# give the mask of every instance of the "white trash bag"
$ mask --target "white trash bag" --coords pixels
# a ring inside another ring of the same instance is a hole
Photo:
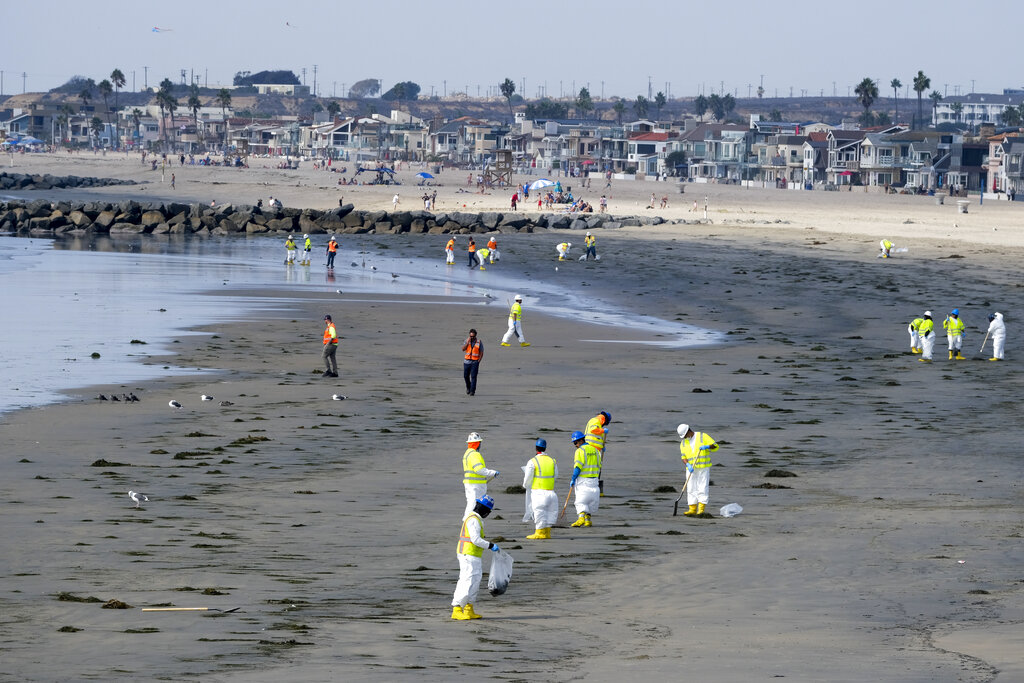
[[[720,516],[727,518],[735,516],[742,513],[743,509],[739,504],[734,503],[730,503],[720,508]]]
[[[491,554],[492,558],[489,573],[488,588],[492,596],[503,595],[506,591],[513,572],[513,557],[503,550],[499,550]]]

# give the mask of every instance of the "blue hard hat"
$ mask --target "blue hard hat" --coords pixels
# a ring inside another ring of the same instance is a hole
[[[542,450],[546,449],[547,445],[547,443],[545,439],[537,439],[535,444],[536,448]]]
[[[959,314],[959,310],[960,309],[956,308],[951,311],[952,316],[953,315],[957,315]]]
[[[494,504],[493,498],[488,495],[484,495],[484,496],[476,500],[476,503],[481,504],[489,510],[493,510]]]
[[[585,438],[583,432],[576,430],[571,435],[571,443]]]

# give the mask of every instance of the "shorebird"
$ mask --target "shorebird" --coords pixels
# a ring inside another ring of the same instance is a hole
[[[182,404],[175,400],[172,400],[167,404],[171,407],[176,409],[180,409],[182,408]]]
[[[139,508],[143,502],[148,502],[148,497],[144,494],[136,492],[130,490],[128,493],[128,497],[136,503],[135,507]]]
[[[110,398],[110,400],[115,402],[119,402],[120,400],[117,396],[112,394]]]
[[[131,402],[138,402],[141,400],[133,393],[132,392],[129,396]]]
[[[398,274],[392,273],[391,272],[391,276],[393,279],[397,279],[399,276]]]
[[[203,394],[201,397],[202,402],[203,401],[210,401],[214,400],[215,397],[214,397],[210,395]]]
[[[377,270],[376,266],[371,265],[371,271],[375,271]]]
[[[101,394],[96,398],[99,400],[103,401],[107,401],[108,399],[105,395]]]
[[[347,397],[343,395],[337,394],[332,394],[332,399],[336,401],[345,400]]]

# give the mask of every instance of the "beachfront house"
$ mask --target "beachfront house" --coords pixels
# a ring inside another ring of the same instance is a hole
[[[827,176],[828,148],[827,132],[810,132],[802,147],[802,183],[806,186],[825,182]]]
[[[808,138],[802,135],[779,134],[770,136],[765,142],[756,142],[751,146],[756,155],[760,178],[765,184],[783,189],[802,186],[804,176],[804,146]]]
[[[748,165],[752,163],[756,167],[756,156],[751,163],[748,158],[751,142],[750,127],[735,124],[701,123],[691,130],[681,134],[674,150],[684,152],[687,159],[687,176],[692,180],[711,180],[737,182],[747,175]]]
[[[1001,123],[1003,113],[1007,107],[1019,107],[1024,101],[1024,95],[1009,93],[1004,94],[976,93],[960,96],[956,95],[939,100],[933,107],[932,125],[937,125],[945,123],[964,125],[973,127],[985,123]]]
[[[1021,156],[1024,151],[1024,136],[1018,131],[1011,131],[988,137],[989,150],[986,168],[987,174],[986,190],[991,192],[1004,193],[1009,196],[1011,192],[1015,195],[1024,192],[1024,177],[1021,176],[1022,162]]]
[[[669,133],[665,131],[653,131],[649,132],[637,132],[631,133],[628,139],[627,163],[636,169],[637,174],[656,176],[665,171],[665,161],[666,151],[669,145]]]
[[[860,150],[862,141],[867,133],[861,130],[833,129],[827,133],[828,149],[828,164],[826,168],[826,182],[834,186],[859,184]]]

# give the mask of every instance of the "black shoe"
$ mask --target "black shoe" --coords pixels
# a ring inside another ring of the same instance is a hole
[[[331,377],[332,375],[332,373],[328,370],[329,371],[325,371],[322,373],[322,377]]]
[[[332,371],[330,374],[330,377],[334,378],[338,378],[339,377],[338,373]]]
[[[470,393],[471,396],[475,396],[475,391],[473,391],[471,392]]]

